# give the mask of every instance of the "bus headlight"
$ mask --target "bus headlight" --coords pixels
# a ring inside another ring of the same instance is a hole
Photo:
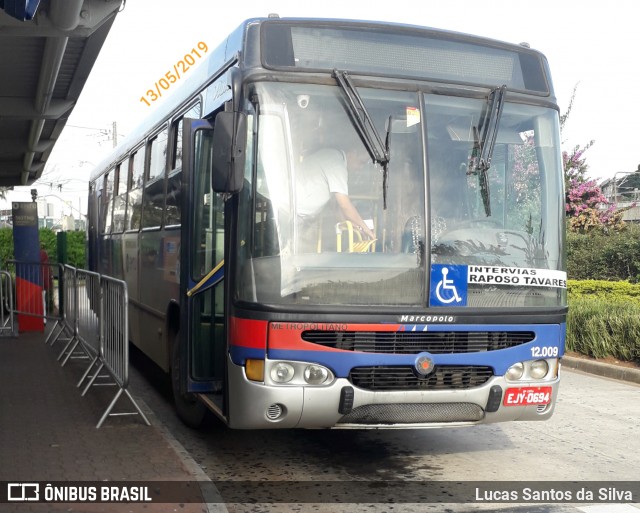
[[[544,359],[530,360],[516,363],[509,367],[505,373],[505,379],[508,381],[549,381],[557,378],[558,359],[552,359],[548,360]]]
[[[307,366],[304,371],[304,378],[307,383],[313,385],[318,385],[324,383],[328,379],[329,373],[327,369],[321,366],[312,364]]]
[[[505,374],[505,378],[510,381],[517,381],[523,376],[524,372],[524,365],[521,361],[509,367]]]
[[[547,374],[549,370],[548,364],[546,360],[535,360],[530,363],[530,374],[533,379],[540,379],[544,378]]]
[[[295,372],[294,368],[291,364],[283,362],[277,362],[271,369],[270,375],[272,380],[277,383],[286,383],[292,380],[294,376]]]
[[[333,372],[328,368],[318,363],[295,361],[279,361],[265,360],[265,384],[270,385],[303,386],[329,386],[335,379]]]

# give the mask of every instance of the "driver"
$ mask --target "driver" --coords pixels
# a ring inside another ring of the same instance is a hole
[[[297,213],[303,223],[318,216],[333,196],[341,212],[343,218],[351,222],[355,229],[371,239],[375,238],[375,234],[362,218],[358,211],[351,201],[348,194],[348,170],[362,166],[369,159],[364,148],[351,148],[345,152],[337,149],[327,147],[319,150],[304,159],[297,174],[296,189]]]

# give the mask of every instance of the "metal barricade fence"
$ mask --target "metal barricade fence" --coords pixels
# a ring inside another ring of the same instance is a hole
[[[87,378],[90,370],[95,369],[82,393],[83,396],[94,385],[102,370],[106,369],[117,387],[118,391],[96,426],[99,429],[108,416],[135,415],[140,415],[146,424],[150,425],[148,420],[128,390],[128,319],[127,315],[128,305],[128,296],[126,282],[100,275],[96,284],[96,274],[85,271],[77,271],[78,275],[82,274],[93,279],[89,282],[92,286],[98,285],[99,295],[98,323],[99,333],[99,357],[88,368],[83,379]],[[113,408],[123,393],[128,397],[136,411],[112,413]],[[93,287],[86,296],[96,299]]]
[[[4,336],[8,335],[12,337],[15,333],[14,328],[14,317],[12,313],[14,308],[13,303],[13,284],[10,272],[2,270],[0,273],[0,334]]]
[[[126,282],[102,275],[100,279],[100,352],[102,362],[115,381],[119,388],[116,395],[98,423],[98,429],[108,416],[139,414],[149,426],[149,421],[128,391],[129,377],[128,315],[128,295]],[[127,396],[136,410],[136,412],[110,413],[123,392]]]
[[[57,304],[63,307],[55,317],[56,323],[51,330],[46,341],[53,345],[58,341],[65,341],[66,345],[58,357],[64,366],[76,349],[80,349],[84,356],[92,360],[77,386],[89,379],[82,393],[83,397],[91,387],[98,384],[117,385],[118,391],[95,427],[99,429],[108,416],[140,415],[146,424],[151,424],[128,390],[129,380],[128,315],[128,296],[126,282],[66,265],[9,261],[18,276],[28,276],[34,280],[48,278],[45,273],[51,268],[56,268],[59,294]],[[28,301],[22,301],[20,310],[9,300],[11,318],[15,314],[48,318],[46,304],[39,303],[27,295]],[[4,306],[6,288],[9,299],[14,286],[11,271],[0,271],[2,280],[0,291],[0,304]],[[128,397],[136,411],[111,413],[122,393]],[[97,377],[109,377],[114,381],[110,383],[96,383]],[[99,375],[104,368],[109,375]]]
[[[99,320],[100,298],[100,275],[94,272],[77,269],[75,273],[75,293],[74,302],[76,306],[76,335],[83,351],[89,356],[91,362],[76,386],[80,387],[100,359],[100,326]],[[81,395],[85,395],[90,385],[87,386]]]
[[[76,304],[77,326],[78,335],[85,345],[89,346],[91,351],[98,354],[100,350],[100,338],[99,321],[98,316],[100,312],[100,299],[99,295],[100,281],[100,274],[86,270],[76,269],[76,294],[75,298]]]
[[[128,383],[128,361],[129,357],[128,346],[128,292],[125,282],[101,275],[100,284],[102,293],[101,314],[103,321],[101,325],[100,352],[104,356],[105,364],[109,369],[117,383],[122,387],[126,387]]]
[[[58,361],[62,360],[62,366],[64,366],[77,348],[80,342],[78,335],[78,315],[77,292],[77,279],[76,274],[77,270],[71,266],[65,265],[63,269],[62,290],[61,294],[63,307],[62,312],[62,316],[61,329],[55,337],[53,337],[53,331],[50,336],[52,346],[58,341],[62,341],[67,342],[58,357]],[[88,357],[88,353],[84,353],[83,357]],[[67,338],[60,338],[63,334]]]

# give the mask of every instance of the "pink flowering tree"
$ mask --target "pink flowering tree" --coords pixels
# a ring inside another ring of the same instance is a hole
[[[569,190],[572,182],[577,183],[583,183],[587,180],[586,175],[588,167],[584,153],[594,144],[593,140],[583,147],[576,145],[571,152],[564,151],[562,152],[565,182],[565,191]]]
[[[568,221],[568,227],[570,231],[581,233],[587,233],[594,229],[620,229],[624,224],[622,220],[622,210],[617,209],[614,204],[610,203],[602,193],[595,180],[591,180],[580,182],[574,178],[570,180],[570,185],[566,195],[567,199],[565,210]]]

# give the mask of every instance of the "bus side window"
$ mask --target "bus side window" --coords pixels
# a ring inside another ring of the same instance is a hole
[[[194,250],[191,254],[193,278],[198,279],[208,272],[222,259],[224,244],[223,202],[220,196],[211,190],[211,151],[212,139],[209,133],[200,130],[195,132],[194,195],[193,193],[195,214],[193,237]]]
[[[143,183],[145,152],[143,146],[137,152],[133,154],[132,173],[126,213],[125,228],[128,230],[138,230],[141,225],[142,201],[142,187]]]
[[[173,144],[172,161],[172,165],[170,166],[172,170],[182,168],[182,151],[183,129],[183,119],[181,118],[176,122],[174,124],[174,133]]]
[[[105,226],[106,206],[104,197],[105,195],[105,187],[106,177],[102,177],[101,179],[96,180],[96,198],[97,220],[97,224],[98,232],[102,235],[105,231]]]
[[[181,223],[181,191],[182,185],[181,181],[182,161],[182,142],[183,120],[181,118],[173,123],[172,138],[171,164],[167,179],[167,184],[165,202],[165,226],[178,225]]]
[[[114,191],[113,229],[113,233],[121,233],[125,227],[125,217],[128,185],[129,181],[129,159],[127,158],[117,166],[117,178],[116,187]]]
[[[166,203],[165,212],[165,226],[179,225],[181,221],[181,168],[170,174],[167,181]]]
[[[103,208],[104,216],[101,222],[103,228],[102,233],[111,233],[112,223],[113,200],[114,180],[114,171],[112,168],[105,177],[105,186],[103,198],[104,199]]]
[[[181,189],[182,151],[183,129],[183,117],[173,122],[171,134],[170,153],[170,163],[166,189],[165,204],[165,226],[178,225],[181,223]],[[195,119],[200,118],[200,105],[197,104],[184,114],[184,117]]]
[[[167,156],[168,138],[168,127],[166,127],[149,143],[149,153],[150,151],[149,165],[144,192],[142,227],[157,227],[161,226],[164,203],[164,182]]]

